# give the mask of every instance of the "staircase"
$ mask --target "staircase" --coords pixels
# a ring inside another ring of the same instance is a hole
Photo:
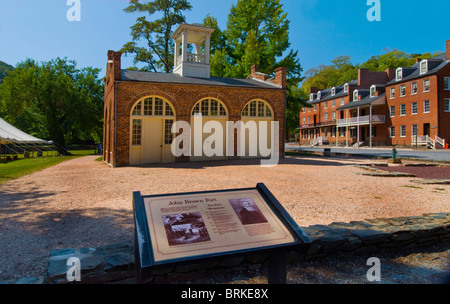
[[[412,136],[412,145],[414,146],[418,145],[419,146],[426,146],[427,148],[434,149],[445,149],[445,139],[440,138],[436,134],[435,139],[434,139],[428,136],[429,135],[426,135],[422,136]]]

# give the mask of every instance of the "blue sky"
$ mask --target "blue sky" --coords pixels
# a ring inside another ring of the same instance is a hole
[[[385,48],[395,48],[411,53],[445,51],[445,41],[450,39],[448,12],[449,4],[448,0],[381,0],[381,22],[369,22],[366,17],[369,7],[366,0],[280,0],[291,22],[290,36],[291,48],[299,51],[299,57],[305,73],[308,69],[324,64],[329,64],[336,56],[351,55],[353,63],[362,63],[375,54],[381,54]],[[119,50],[126,42],[130,41],[130,29],[139,15],[122,12],[129,2],[125,0],[81,0],[81,22],[69,22],[65,16],[69,8],[64,0],[0,0],[0,60],[13,65],[28,58],[44,62],[57,57],[66,57],[77,61],[79,67],[93,66],[105,70],[107,50]],[[193,10],[185,13],[188,23],[202,22],[207,13],[217,18],[222,29],[226,28],[227,18],[231,5],[238,0],[190,0]],[[123,58],[123,68],[133,65],[131,58]]]

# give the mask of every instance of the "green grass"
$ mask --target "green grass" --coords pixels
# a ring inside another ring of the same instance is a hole
[[[402,187],[417,189],[424,189],[421,187],[409,185],[406,185]]]
[[[34,158],[22,159],[4,162],[0,162],[0,185],[10,180],[19,178],[55,165],[68,160],[80,157],[94,154],[94,150],[90,150],[86,151],[70,151],[74,156],[62,156],[46,157]]]

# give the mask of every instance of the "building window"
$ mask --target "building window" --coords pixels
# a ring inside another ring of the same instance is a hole
[[[391,106],[390,109],[390,117],[395,117],[395,106]]]
[[[424,102],[424,113],[429,113],[430,111],[430,102],[431,101],[427,100],[425,101]]]
[[[353,101],[357,101],[358,99],[358,90],[354,90],[353,95]]]
[[[344,86],[344,93],[348,93],[349,87],[348,83],[347,82]]]
[[[317,111],[317,104],[315,104],[314,107],[314,111]]]
[[[271,118],[273,113],[269,105],[265,102],[261,100],[254,100],[247,104],[244,108],[242,112],[242,116],[245,117],[270,118]],[[225,108],[224,110],[219,113],[226,113]],[[220,102],[219,104],[219,108],[221,106]],[[227,116],[222,114],[221,114],[221,116]],[[310,111],[310,109],[307,110]]]
[[[406,114],[406,104],[401,104],[401,109],[400,113],[401,111],[400,115],[402,116],[405,116]]]
[[[328,102],[326,102],[328,101],[324,102],[324,108],[327,109],[328,107]]]
[[[430,81],[431,80],[427,79],[423,81],[423,92],[429,92],[430,90]]]
[[[306,117],[303,117],[303,125],[306,125]]]
[[[402,77],[403,73],[402,68],[398,68],[396,71],[396,81],[398,81],[402,80]]]
[[[336,105],[336,100],[332,100],[332,107],[335,107]]]
[[[149,97],[137,103],[134,108],[132,112],[132,116],[175,116],[174,113],[175,113],[171,105],[167,102],[159,98],[155,97]]]
[[[341,106],[345,104],[345,99],[343,98],[340,99],[340,104]]]
[[[141,116],[141,114],[142,102],[140,101],[135,107],[132,113],[133,116]]]
[[[173,140],[172,125],[174,124],[174,120],[165,120],[165,124],[164,137],[165,145],[171,145]]]
[[[320,101],[321,97],[321,92],[320,90],[317,94],[317,97]]]
[[[406,126],[404,125],[403,124],[400,128],[400,136],[402,137],[406,137]]]
[[[390,88],[390,99],[394,99],[395,97],[395,87],[391,87],[393,88]]]
[[[450,99],[444,99],[444,111],[446,112],[450,112]]]
[[[334,86],[331,91],[331,95],[334,96],[336,94],[336,90]]]
[[[314,94],[311,94],[310,97],[310,101],[313,101],[314,99]]]
[[[412,84],[411,82],[411,95],[413,95],[417,94],[418,91],[417,86],[417,82],[413,82]]]
[[[339,136],[341,137],[345,137],[345,128],[341,127],[340,129],[339,127]]]
[[[411,114],[414,115],[418,113],[418,107],[417,102],[413,102],[411,105]]]
[[[194,107],[192,113],[193,116],[197,114],[201,114],[202,116],[209,117],[226,117],[227,113],[225,107],[220,101],[213,99],[204,99],[197,103]],[[248,116],[249,112],[249,111],[248,107],[245,107],[242,113],[243,117],[245,111],[246,115],[244,116]],[[251,109],[255,111],[253,116],[256,116],[256,109]]]
[[[132,132],[132,145],[141,145],[142,126],[142,120],[140,119],[133,119]]]
[[[422,60],[420,63],[420,73],[421,75],[427,73],[428,71],[428,60]]]
[[[144,116],[152,116],[153,110],[153,100],[152,98],[148,98],[144,100],[144,106],[143,110],[144,112]]]
[[[392,126],[390,128],[390,137],[393,138],[395,137],[395,128],[396,127]]]
[[[156,98],[155,99],[155,109],[154,111],[156,116],[163,116],[164,111],[163,113],[164,101],[162,99]]]
[[[371,85],[370,92],[370,97],[375,97],[376,90],[376,86],[374,84],[372,87]]]
[[[444,77],[444,90],[450,90],[450,77]]]
[[[332,120],[335,121],[336,119],[336,111],[333,111],[332,114]]]
[[[331,132],[332,133],[332,137],[336,137],[336,127],[332,127]]]
[[[308,124],[311,124],[311,118],[312,117],[308,116]]]
[[[411,132],[412,136],[417,136],[418,134],[418,128],[417,124],[415,124],[411,126]]]
[[[406,85],[401,85],[400,88],[400,97],[405,97],[406,95]]]

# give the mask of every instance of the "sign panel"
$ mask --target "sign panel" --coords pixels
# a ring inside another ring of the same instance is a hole
[[[138,268],[142,269],[194,260],[198,260],[225,255],[261,251],[294,246],[310,242],[307,237],[284,209],[263,184],[258,184],[257,188],[190,193],[142,196],[137,191],[134,195],[134,200],[136,231],[136,247],[138,262]]]

